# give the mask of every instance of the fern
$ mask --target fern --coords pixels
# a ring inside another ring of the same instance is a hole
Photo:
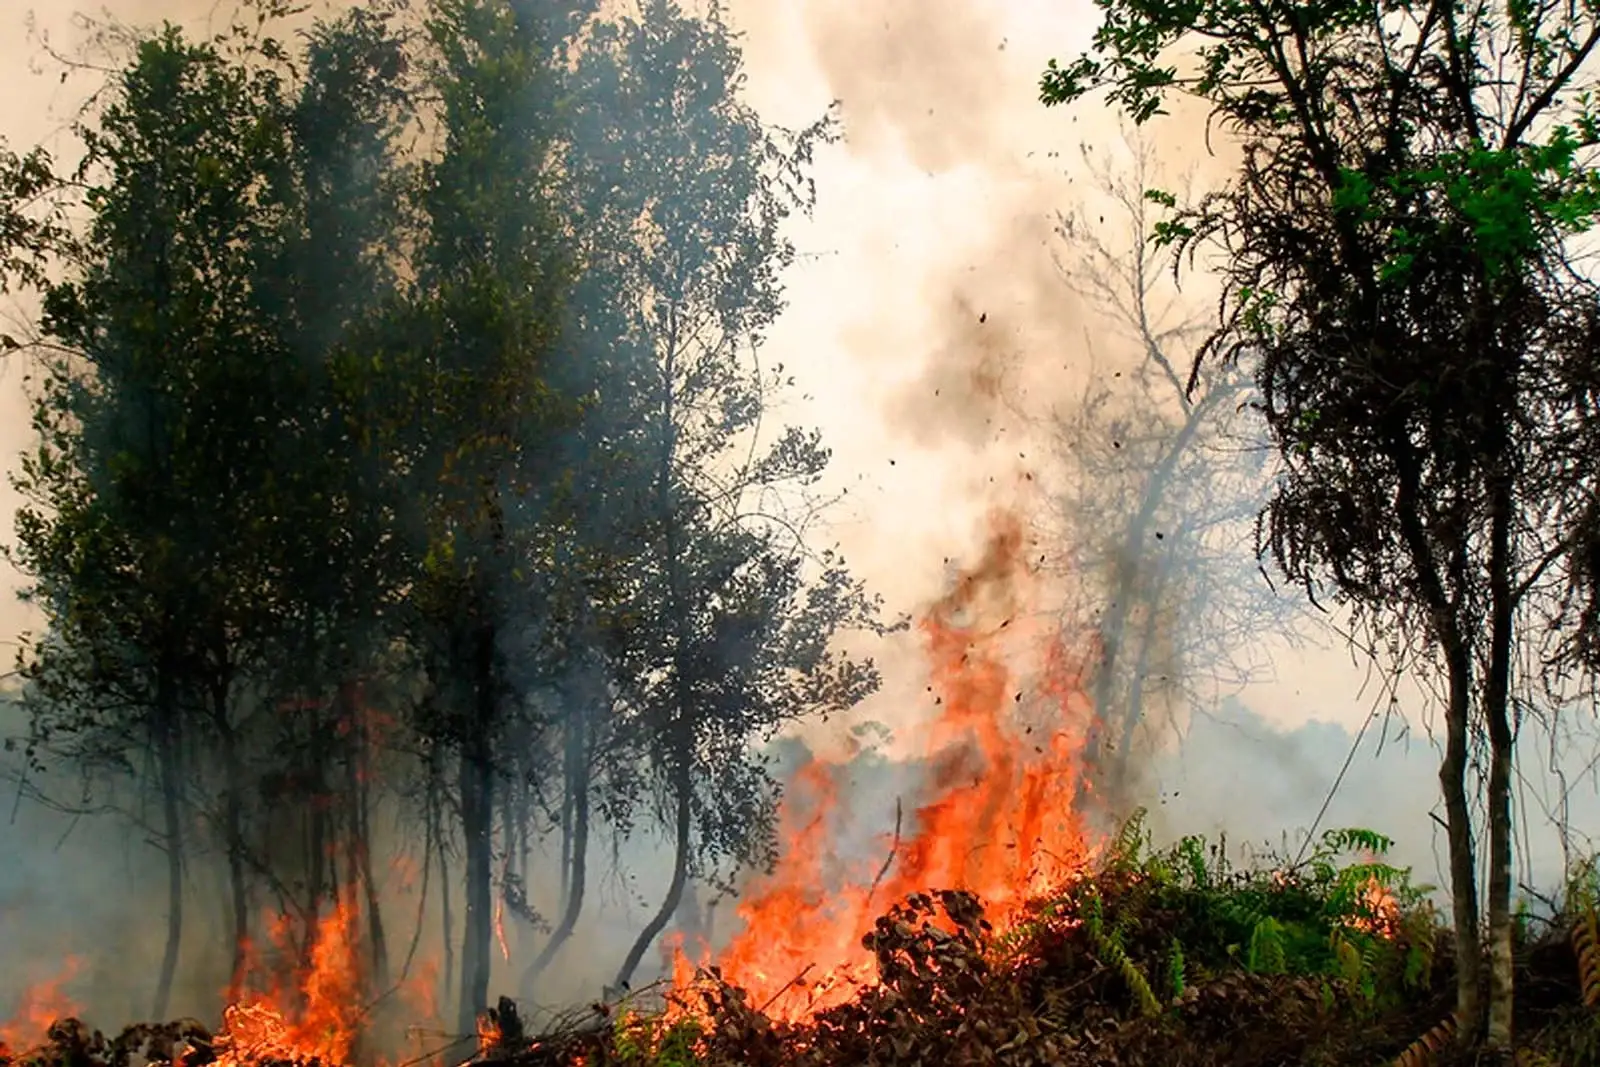
[[[1137,868],[1147,837],[1146,822],[1148,814],[1147,809],[1141,806],[1135,809],[1122,826],[1110,845],[1108,857],[1108,866],[1117,869]]]
[[[1394,1062],[1393,1067],[1431,1067],[1440,1052],[1456,1038],[1458,1023],[1457,1017],[1452,1014],[1419,1037],[1400,1054]]]
[[[1174,1001],[1182,997],[1185,987],[1185,963],[1182,943],[1179,938],[1173,936],[1168,966],[1168,988],[1171,997]]]
[[[1144,1016],[1152,1017],[1160,1013],[1161,1005],[1145,976],[1123,947],[1119,932],[1108,936],[1096,928],[1091,933],[1098,953],[1117,970],[1134,995]]]
[[[1203,838],[1191,835],[1183,838],[1179,843],[1177,851],[1187,871],[1192,886],[1199,889],[1209,888],[1212,880],[1211,872],[1206,859]]]
[[[1249,971],[1260,974],[1284,974],[1287,970],[1283,935],[1285,927],[1276,919],[1267,915],[1252,928],[1248,951],[1246,966]]]
[[[1600,1008],[1600,913],[1593,902],[1586,902],[1580,906],[1580,913],[1573,929],[1572,940],[1578,960],[1583,1003],[1589,1010]]]

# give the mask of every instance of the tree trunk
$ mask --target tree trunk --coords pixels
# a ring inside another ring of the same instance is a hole
[[[558,925],[537,957],[523,974],[519,991],[524,998],[531,998],[534,982],[573,933],[582,911],[586,879],[586,863],[589,827],[590,756],[584,710],[580,707],[569,719],[564,756],[565,795],[563,803],[570,829],[570,842],[564,850],[569,860],[563,874],[563,912]]]
[[[475,639],[473,723],[463,741],[458,780],[466,864],[465,910],[460,997],[457,1020],[458,1033],[465,1035],[475,1033],[478,1015],[487,1008],[493,931],[492,868],[493,802],[490,730],[495,722],[496,678],[494,665],[495,635],[492,626],[482,626]]]
[[[1471,701],[1471,673],[1469,653],[1459,640],[1446,641],[1449,694],[1446,725],[1446,751],[1438,774],[1446,810],[1453,921],[1457,942],[1457,1013],[1462,1041],[1471,1043],[1482,1031],[1481,948],[1475,862],[1470,814],[1465,787],[1468,723]]]
[[[327,788],[323,737],[325,722],[319,707],[311,724],[311,794],[309,798],[308,865],[305,918],[306,926],[300,956],[301,973],[309,973],[312,964],[313,934],[319,921],[328,879],[327,861],[328,821]]]
[[[1431,622],[1431,636],[1444,655],[1448,687],[1445,753],[1438,773],[1446,813],[1453,919],[1457,948],[1456,971],[1458,1036],[1460,1043],[1470,1045],[1483,1034],[1482,953],[1472,825],[1465,784],[1468,756],[1468,734],[1473,695],[1473,650],[1462,628],[1463,612],[1445,588],[1442,573],[1464,576],[1467,571],[1467,545],[1457,537],[1445,561],[1436,553],[1422,519],[1420,466],[1405,424],[1391,416],[1384,427],[1389,453],[1395,457],[1399,479],[1395,508],[1408,556]]]
[[[443,772],[437,748],[430,760],[430,786],[429,817],[432,823],[432,838],[436,848],[441,899],[441,923],[444,954],[443,989],[448,990],[454,984],[455,966],[453,915],[451,892],[451,874],[448,867],[448,856],[441,805],[440,791],[443,784]]]
[[[1139,713],[1137,708],[1114,709],[1114,691],[1129,618],[1142,599],[1137,581],[1140,562],[1149,550],[1154,519],[1182,460],[1221,393],[1209,393],[1187,411],[1187,418],[1152,472],[1141,497],[1139,508],[1128,524],[1112,576],[1111,601],[1099,629],[1102,657],[1096,669],[1092,696],[1097,720],[1086,740],[1084,762],[1093,770],[1101,767],[1105,756],[1103,730],[1109,727],[1114,711],[1125,717]],[[1122,732],[1130,735],[1135,723],[1125,723]]]
[[[1513,1045],[1514,976],[1511,900],[1512,876],[1512,837],[1511,786],[1514,740],[1509,711],[1514,609],[1511,575],[1510,531],[1512,503],[1506,477],[1498,476],[1491,496],[1490,600],[1491,626],[1484,709],[1491,754],[1487,801],[1489,868],[1486,888],[1489,944],[1489,994],[1485,1046],[1494,1053],[1509,1054]]]
[[[693,756],[692,745],[680,739],[673,756],[677,762],[674,771],[675,815],[675,859],[673,873],[664,899],[659,909],[634,942],[613,983],[617,988],[625,988],[650,946],[663,931],[679,906],[687,880],[691,836],[692,788],[691,760]]]
[[[183,914],[184,837],[180,796],[181,776],[178,749],[178,727],[170,698],[163,691],[158,697],[156,742],[159,762],[168,882],[168,912],[165,942],[151,1014],[152,1021],[159,1022],[166,1020],[181,945]]]
[[[223,796],[224,833],[232,925],[232,960],[227,996],[229,1003],[237,1003],[242,990],[249,938],[248,886],[245,859],[244,808],[242,795],[244,771],[232,725],[228,720],[228,685],[220,682],[213,690],[211,711],[217,726],[223,771],[227,778]]]
[[[488,1006],[488,990],[491,962],[490,951],[493,927],[491,882],[492,866],[492,798],[486,761],[475,754],[462,754],[459,778],[465,855],[465,915],[461,961],[461,988],[456,1030],[463,1035],[475,1032],[478,1014]]]
[[[369,991],[384,992],[389,986],[389,969],[387,947],[380,902],[372,870],[369,829],[370,744],[364,710],[356,687],[347,683],[341,696],[341,703],[348,722],[350,745],[346,786],[351,821],[347,865],[351,882],[360,882],[366,913],[368,938],[373,967],[371,975],[373,986]]]

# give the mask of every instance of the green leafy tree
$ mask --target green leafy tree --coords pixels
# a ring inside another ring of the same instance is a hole
[[[243,769],[239,739],[240,677],[268,622],[255,592],[266,580],[271,524],[254,489],[269,468],[272,430],[292,418],[275,334],[251,296],[260,256],[275,240],[277,178],[287,159],[280,85],[273,72],[229,60],[224,47],[251,48],[251,40],[190,44],[172,27],[142,40],[102,110],[79,125],[91,220],[62,281],[46,287],[42,332],[54,344],[34,416],[42,445],[24,464],[15,485],[30,503],[17,516],[18,540],[13,559],[34,582],[29,595],[43,608],[52,631],[25,651],[38,741],[58,734],[110,736],[155,750],[170,876],[168,942],[158,983],[155,1014],[164,1012],[180,937],[186,782],[202,772],[201,754],[215,752],[223,773],[214,824],[228,863],[236,938],[246,934]]]
[[[873,665],[837,655],[829,645],[839,628],[875,625],[876,606],[832,554],[808,551],[804,519],[814,503],[810,494],[829,457],[816,434],[793,427],[761,441],[762,420],[782,379],[782,367],[764,369],[757,358],[762,336],[783,307],[780,274],[794,253],[779,229],[790,212],[811,202],[808,167],[814,146],[831,135],[831,116],[795,135],[768,128],[741,98],[741,55],[717,5],[696,19],[669,0],[650,0],[633,16],[596,24],[575,76],[573,174],[582,265],[600,278],[588,292],[578,335],[603,352],[629,390],[612,426],[632,470],[626,489],[643,538],[633,564],[629,638],[619,660],[636,752],[646,761],[657,810],[672,840],[674,868],[661,902],[619,968],[616,985],[625,985],[677,910],[690,879],[769,860],[775,790],[751,743],[798,716],[850,707],[878,685]]]
[[[551,518],[561,508],[558,439],[573,424],[576,405],[553,391],[547,378],[561,334],[569,267],[554,175],[561,128],[556,109],[566,57],[589,4],[538,5],[504,0],[440,0],[429,9],[427,85],[438,94],[438,156],[422,166],[416,202],[424,222],[415,261],[415,292],[394,319],[388,356],[406,384],[397,425],[404,428],[406,509],[401,518],[413,555],[410,639],[422,658],[432,694],[416,727],[429,742],[453,754],[466,867],[465,928],[457,1025],[468,1034],[488,1004],[496,786],[511,766],[500,750],[513,735],[526,744],[525,695],[515,676],[518,607],[510,599],[524,567],[550,566]]]
[[[1585,158],[1600,136],[1582,71],[1600,37],[1600,21],[1586,5],[1464,3],[1175,3],[1098,0],[1104,19],[1089,54],[1043,75],[1045,102],[1071,101],[1098,87],[1141,123],[1179,94],[1199,101],[1239,141],[1245,162],[1228,187],[1160,224],[1160,238],[1187,247],[1214,237],[1225,249],[1223,322],[1195,361],[1191,381],[1209,357],[1252,356],[1263,409],[1285,468],[1262,518],[1260,545],[1293,580],[1327,591],[1366,625],[1372,648],[1421,647],[1443,676],[1446,734],[1440,780],[1448,819],[1461,1033],[1503,1053],[1512,1045],[1511,782],[1514,749],[1513,691],[1533,643],[1558,670],[1593,666],[1595,583],[1592,396],[1598,302],[1592,283],[1570,266],[1568,238],[1591,227],[1599,185]],[[1487,735],[1489,1002],[1481,1002],[1479,910],[1466,775],[1473,729]]]

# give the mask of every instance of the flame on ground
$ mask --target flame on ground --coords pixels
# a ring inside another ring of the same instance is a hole
[[[62,989],[77,976],[82,967],[82,959],[71,955],[63,961],[61,969],[54,977],[29,985],[8,1021],[0,1024],[0,1055],[8,1051],[32,1048],[43,1040],[49,1027],[57,1020],[78,1015],[81,1009]]]
[[[331,912],[317,920],[310,931],[309,964],[302,973],[287,981],[274,977],[276,970],[256,958],[246,959],[246,991],[223,1011],[223,1031],[216,1040],[219,1067],[235,1067],[264,1060],[301,1061],[317,1058],[326,1063],[348,1063],[364,1022],[365,1002],[358,948],[356,895],[352,892],[336,903]],[[280,918],[271,928],[275,950],[293,958],[287,921]]]
[[[871,953],[861,944],[879,911],[913,891],[942,888],[968,889],[985,901],[991,921],[1002,927],[1028,899],[1060,883],[1091,860],[1091,838],[1075,805],[1083,784],[1080,752],[1092,712],[1082,681],[1090,662],[1060,630],[1041,627],[1034,576],[1027,563],[1021,523],[1011,514],[994,515],[984,556],[930,609],[920,623],[940,712],[926,733],[930,775],[923,798],[904,822],[900,836],[886,835],[879,858],[851,868],[834,853],[832,829],[840,803],[845,766],[814,759],[790,781],[780,813],[780,856],[774,873],[750,887],[737,909],[744,928],[714,959],[724,979],[747,990],[753,1004],[779,1020],[797,1021],[850,999],[875,978]],[[695,962],[679,947],[674,964],[674,988],[683,992],[693,984],[696,966],[711,963],[711,952],[702,950]],[[1030,682],[1026,704],[1018,678]],[[1026,722],[1030,711],[1043,721]]]

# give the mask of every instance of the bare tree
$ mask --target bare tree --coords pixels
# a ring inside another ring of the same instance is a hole
[[[1086,339],[1088,373],[1078,394],[1052,414],[1056,479],[1044,521],[1054,531],[1059,563],[1076,591],[1065,610],[1092,622],[1102,647],[1092,693],[1098,714],[1087,752],[1098,800],[1115,812],[1133,802],[1138,749],[1155,744],[1162,729],[1180,730],[1182,709],[1211,705],[1271,667],[1260,646],[1264,631],[1293,642],[1306,615],[1302,605],[1278,594],[1262,576],[1251,543],[1251,525],[1270,485],[1269,447],[1250,405],[1254,392],[1246,368],[1208,367],[1193,393],[1187,387],[1187,368],[1207,331],[1209,309],[1176,287],[1165,255],[1151,240],[1152,205],[1143,194],[1157,176],[1156,150],[1150,140],[1136,131],[1124,134],[1121,159],[1083,145],[1082,156],[1101,203],[1083,200],[1059,216],[1061,273],[1106,329]]]

